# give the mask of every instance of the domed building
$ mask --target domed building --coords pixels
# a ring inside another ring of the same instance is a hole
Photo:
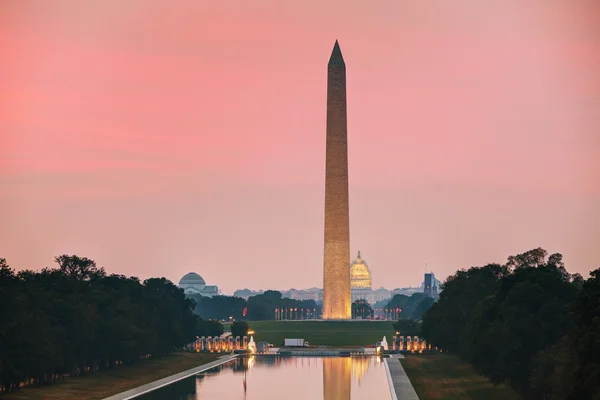
[[[382,288],[376,290],[372,290],[372,279],[371,272],[365,260],[361,258],[360,250],[356,259],[352,263],[350,267],[351,293],[351,301],[354,302],[357,300],[365,300],[372,305],[383,299],[391,298],[391,294],[389,290]]]
[[[372,282],[370,269],[364,260],[362,259],[359,251],[356,259],[352,263],[350,269],[351,289],[371,289]]]
[[[198,273],[190,272],[182,277],[178,285],[182,289],[183,289],[186,295],[200,295],[208,297],[212,297],[218,295],[219,291],[217,286],[213,285],[206,285],[205,281]]]
[[[380,301],[392,298],[392,293],[389,289],[382,288],[375,290],[372,289],[372,280],[371,271],[366,262],[361,256],[360,251],[357,256],[349,266],[350,270],[351,300],[353,303],[357,300],[366,300],[371,306]],[[319,288],[312,288],[300,290],[292,289],[286,291],[282,291],[282,297],[298,300],[314,300],[319,303],[323,301],[323,289]]]

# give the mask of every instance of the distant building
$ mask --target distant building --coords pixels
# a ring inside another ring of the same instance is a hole
[[[403,295],[410,296],[415,293],[420,293],[423,291],[422,288],[418,287],[408,287],[406,288],[397,288],[392,290],[391,293],[392,297],[396,295]]]
[[[201,295],[207,297],[211,297],[215,296],[219,294],[219,288],[215,285],[206,285],[206,283],[202,277],[196,273],[190,272],[182,277],[178,285],[182,289],[183,289],[186,295]]]
[[[312,287],[314,288],[299,290],[295,289],[291,289],[287,291],[282,291],[282,297],[297,300],[313,300],[318,303],[322,303],[323,299],[323,289]]]
[[[392,298],[391,291],[382,287],[372,292],[374,293],[371,301],[369,302],[372,304],[382,300],[388,299]]]
[[[352,263],[350,267],[350,275],[351,289],[366,289],[371,290],[372,281],[371,272],[366,262],[362,259],[359,251],[356,259]]]
[[[424,273],[424,281],[422,286],[424,294],[429,297],[437,298],[439,294],[438,292],[438,288],[441,283],[440,281],[436,279],[434,273]]]
[[[421,286],[398,288],[391,290],[382,287],[373,291],[372,284],[372,274],[370,269],[366,262],[361,256],[360,251],[357,256],[352,262],[350,266],[351,301],[366,300],[372,307],[377,303],[382,303],[396,295],[400,294],[410,296],[416,293],[431,293],[429,296],[437,298],[441,282],[435,278],[433,273],[426,274],[425,280]],[[323,303],[323,289],[314,287],[307,289],[292,289],[280,291],[283,298],[288,298],[296,300],[313,300],[319,304]],[[243,298],[247,300],[249,297],[264,293],[261,291],[255,291],[247,289],[243,289],[234,291],[234,296]]]
[[[423,291],[426,296],[431,297],[432,297],[433,287],[433,274],[431,273],[425,273],[424,278],[424,289]]]
[[[360,250],[357,256],[350,266],[351,288],[351,301],[354,302],[357,300],[364,300],[372,305],[379,301],[393,297],[391,296],[391,291],[382,287],[376,290],[372,290],[372,279],[371,272],[365,260],[361,257]]]
[[[351,297],[351,301],[354,302],[361,299],[366,301],[372,305],[379,301],[391,298],[393,293],[388,289],[382,288],[375,290],[372,289],[372,279],[371,272],[366,262],[361,256],[359,251],[357,258],[350,264]],[[291,289],[287,291],[282,291],[282,297],[297,300],[313,300],[320,304],[323,300],[323,289],[317,288],[311,288],[309,289]]]

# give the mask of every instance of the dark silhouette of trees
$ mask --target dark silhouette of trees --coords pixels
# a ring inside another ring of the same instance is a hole
[[[529,399],[600,399],[600,309],[600,270],[593,271],[586,282],[578,275],[570,275],[565,268],[560,253],[548,256],[545,250],[538,248],[509,258],[505,265],[492,264],[459,271],[445,282],[439,299],[423,317],[422,334],[429,342],[444,349],[458,354],[494,383],[507,383]]]
[[[385,308],[386,309],[393,313],[395,310],[399,310],[399,319],[420,319],[424,313],[433,304],[434,300],[430,298],[423,293],[415,293],[410,296],[402,294],[396,294],[390,299]]]
[[[114,368],[121,364],[132,364],[150,356],[155,357],[165,355],[193,341],[197,335],[217,335],[223,333],[223,327],[216,321],[203,321],[193,313],[194,301],[186,298],[183,291],[164,278],[155,278],[144,281],[119,275],[108,275],[91,260],[74,256],[62,255],[55,258],[58,269],[44,268],[41,272],[25,271],[17,273],[10,268],[4,259],[0,259],[0,383],[4,391],[16,390],[23,382],[50,383],[67,375],[93,374],[100,370]]]
[[[236,321],[232,323],[231,328],[231,333],[233,337],[241,337],[246,335],[250,328],[247,322],[243,321]]]
[[[373,317],[374,313],[373,309],[367,301],[363,299],[359,299],[353,302],[351,306],[351,310],[353,318],[359,318],[365,319],[369,317]]]
[[[532,390],[538,398],[542,398],[550,400],[573,399],[600,399],[600,274],[600,268],[590,273],[591,277],[584,282],[570,311],[572,325],[567,334],[557,343],[545,351],[539,353],[532,378]],[[576,276],[574,281],[579,282]]]
[[[281,292],[272,290],[268,290],[261,294],[249,297],[247,302],[242,298],[231,296],[222,296],[206,297],[199,295],[194,295],[188,296],[195,301],[196,306],[194,312],[204,319],[229,320],[246,320],[250,321],[269,320],[274,320],[276,316],[275,309],[294,309],[295,311],[289,312],[290,318],[300,319],[306,316],[310,308],[311,316],[315,311],[320,312],[319,308],[314,300],[305,300],[301,301],[287,298],[283,298]],[[243,317],[243,309],[247,304],[248,310],[247,315]]]
[[[200,295],[193,295],[188,297],[190,297],[196,302],[195,313],[205,319],[227,320],[231,319],[239,320],[243,318],[242,313],[246,301],[242,298],[230,296],[225,296],[221,295],[212,297],[207,297]]]
[[[75,255],[71,256],[65,255],[55,257],[54,259],[62,273],[67,276],[77,280],[89,280],[91,279],[105,276],[105,272],[103,268],[97,268],[96,263],[92,260],[85,257],[81,258]]]
[[[461,340],[463,329],[473,314],[478,303],[495,290],[501,278],[508,274],[508,268],[497,264],[489,264],[483,267],[473,267],[466,271],[461,269],[454,275],[449,277],[443,285],[443,290],[440,294],[439,300],[435,302],[423,318],[423,335],[427,340],[448,351],[459,352],[461,347]]]
[[[399,332],[399,335],[404,336],[416,336],[421,334],[421,325],[418,321],[410,319],[402,319],[393,324],[395,332]]]
[[[435,301],[432,297],[426,297],[420,301],[414,310],[412,314],[413,319],[421,320],[424,314],[431,308]]]
[[[319,312],[319,308],[314,300],[296,300],[288,298],[283,298],[280,291],[268,290],[261,294],[249,298],[247,303],[248,311],[247,320],[251,321],[266,320],[271,320],[275,319],[275,309],[288,309],[288,319],[301,319],[307,312],[310,308],[311,313]],[[289,311],[293,309],[295,311]]]

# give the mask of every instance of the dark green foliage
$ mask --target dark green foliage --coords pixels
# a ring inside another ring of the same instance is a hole
[[[438,300],[423,317],[423,335],[431,342],[444,349],[454,352],[459,352],[462,333],[465,326],[473,314],[478,303],[495,290],[501,278],[508,274],[508,268],[495,264],[490,264],[483,267],[474,267],[466,271],[461,270],[447,279],[443,285],[443,289]]]
[[[294,313],[289,313],[289,319],[302,319],[306,317],[309,308],[314,315],[315,310],[319,311],[316,302],[312,300],[306,300],[302,301],[286,298],[282,298],[281,292],[277,291],[269,290],[259,295],[251,296],[247,302],[242,298],[230,296],[215,296],[210,298],[199,295],[193,295],[189,297],[196,302],[196,307],[194,313],[205,319],[228,320],[247,320],[251,321],[266,320],[275,320],[275,308],[295,309]],[[248,308],[246,317],[242,315],[245,304]]]
[[[189,296],[196,302],[195,313],[205,319],[228,320],[232,319],[239,320],[243,318],[242,313],[246,301],[242,298],[222,295],[211,297],[207,297],[200,295]]]
[[[445,282],[439,299],[424,316],[422,334],[432,344],[460,355],[494,383],[507,383],[529,399],[587,399],[600,398],[600,314],[600,272],[594,271],[590,279],[584,282],[580,275],[569,275],[564,267],[561,254],[554,254],[546,259],[547,251],[538,248],[516,256],[510,256],[505,266],[493,264],[459,271]]]
[[[196,336],[210,332],[214,337],[224,330],[218,322],[204,322],[192,313],[194,301],[185,298],[183,291],[164,278],[147,280],[142,283],[137,279],[116,275],[109,276],[90,259],[64,255],[55,258],[59,269],[44,269],[40,272],[24,271],[17,274],[9,268],[4,259],[0,259],[0,358],[0,384],[5,391],[18,389],[21,382],[50,383],[63,376],[89,373],[123,364],[131,364],[149,356],[154,357],[169,354],[175,349],[193,341]]]
[[[373,305],[374,311],[381,310],[382,313],[384,311],[387,306],[390,300],[388,299],[384,299],[382,300],[378,301]]]
[[[421,320],[423,315],[431,308],[435,301],[432,297],[427,297],[420,301],[415,309],[412,314],[413,318],[420,320]]]
[[[352,317],[355,318],[367,319],[369,317],[373,317],[374,313],[373,309],[367,301],[362,299],[357,299],[351,306]]]
[[[502,280],[495,294],[480,303],[472,319],[463,332],[463,344],[470,344],[462,349],[463,356],[494,383],[507,383],[523,393],[527,392],[529,385],[529,378],[537,353],[556,343],[566,332],[571,323],[569,309],[575,298],[577,289],[569,282],[568,275],[554,265],[541,265],[534,267],[521,266]],[[493,343],[505,343],[502,347]]]
[[[197,318],[197,336],[211,336],[213,337],[222,335],[224,332],[224,328],[220,321],[216,320],[204,320],[200,318]]]
[[[276,315],[275,310],[287,309],[287,319],[302,319],[303,315],[306,316],[308,309],[313,314],[320,311],[314,300],[305,300],[301,301],[282,297],[281,292],[269,290],[262,294],[250,297],[247,303],[248,311],[247,320],[251,321],[270,320],[274,320]]]
[[[600,399],[600,269],[591,272],[591,277],[583,285],[571,310],[572,321],[573,325],[566,336],[550,349],[540,353],[532,380],[533,389],[540,399],[542,394],[548,400],[574,399]]]
[[[592,398],[596,400],[600,400],[600,269],[591,272],[591,278],[585,282],[573,308],[574,326],[566,344],[568,353],[573,355],[575,367],[573,373],[574,379],[572,387],[573,398]],[[559,374],[556,379],[562,379]]]
[[[255,297],[259,297],[265,300],[266,301],[272,302],[276,302],[282,299],[282,295],[281,292],[273,290],[268,290],[266,291],[260,295],[254,296]]]
[[[233,337],[241,337],[246,335],[250,328],[247,322],[243,321],[236,321],[232,323],[231,328],[231,333]]]
[[[392,299],[386,304],[385,309],[392,310],[400,309],[399,316],[400,319],[414,319],[412,318],[420,319],[426,309],[428,309],[433,303],[433,299],[428,298],[424,293],[415,293],[410,296],[402,294],[394,295]],[[420,304],[424,301],[427,302],[419,309]]]
[[[410,319],[401,319],[394,323],[393,327],[395,332],[399,332],[399,335],[404,336],[421,336],[421,325],[418,321]]]

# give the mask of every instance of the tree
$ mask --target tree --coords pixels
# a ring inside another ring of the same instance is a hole
[[[266,291],[260,295],[266,301],[272,302],[276,302],[282,299],[282,295],[281,292],[272,290],[268,290]]]
[[[445,282],[439,299],[424,315],[422,328],[424,337],[432,344],[457,353],[472,364],[474,368],[495,383],[507,383],[529,400],[599,398],[597,383],[600,379],[600,364],[592,356],[600,351],[599,329],[600,325],[600,286],[593,271],[591,278],[584,282],[582,276],[568,274],[559,253],[548,256],[546,250],[538,248],[515,256],[509,256],[506,265],[493,264],[459,271]]]
[[[547,255],[547,251],[541,248],[535,248],[537,249],[530,250],[524,253],[513,256],[509,256],[506,266],[511,269],[526,267],[535,267],[545,264],[545,259]],[[553,255],[554,258],[557,255]],[[562,256],[559,257],[562,259]]]
[[[415,312],[418,306],[427,296],[423,293],[415,293],[410,296],[405,295],[401,294],[394,295],[392,299],[388,302],[385,308],[394,312],[399,313],[401,319],[410,319],[415,318]]]
[[[288,298],[283,298],[280,292],[269,290],[261,294],[249,297],[247,302],[248,312],[246,319],[250,321],[269,320],[275,319],[276,315],[276,310],[286,310],[286,318],[293,319],[301,319],[307,315],[309,309],[312,315],[319,311],[319,308],[314,300],[305,300],[301,301]]]
[[[106,276],[103,269],[97,268],[93,260],[76,256],[60,256],[55,258],[59,267],[55,269],[45,268],[39,272],[25,270],[15,274],[4,259],[0,259],[0,365],[0,384],[5,391],[17,390],[23,382],[50,383],[66,375],[78,375],[137,362],[149,356],[160,357],[193,341],[200,331],[212,336],[222,335],[223,327],[218,321],[203,321],[193,313],[194,301],[186,298],[182,290],[164,278],[147,280],[142,283],[138,279],[115,275]]]
[[[207,336],[216,337],[221,336],[224,332],[223,325],[219,321],[215,320],[203,320],[199,317],[197,320],[196,336],[204,336],[209,337]]]
[[[519,391],[532,397],[529,391],[529,378],[537,353],[556,343],[567,331],[571,323],[569,309],[576,296],[577,291],[560,268],[550,264],[536,264],[537,266],[521,266],[501,281],[497,290],[480,304],[471,322],[467,324],[462,336],[463,341],[471,345],[463,347],[463,356],[472,362],[474,366],[494,383],[506,382]],[[492,345],[495,343],[504,343],[504,346]]]
[[[540,353],[537,361],[532,380],[532,389],[537,398],[542,398],[551,400],[572,399],[600,399],[600,360],[597,355],[600,354],[600,268],[590,273],[590,278],[584,282],[571,310],[573,317],[573,326],[559,343]]]
[[[399,320],[393,325],[395,332],[399,332],[399,335],[404,336],[421,336],[421,325],[418,321],[412,320]]]
[[[235,319],[241,319],[244,306],[246,302],[243,298],[222,295],[211,297],[207,297],[200,295],[192,295],[188,297],[195,301],[196,305],[194,309],[194,313],[205,319],[229,320],[230,318]]]
[[[412,315],[414,319],[421,319],[424,314],[430,309],[434,302],[435,302],[433,298],[429,297],[425,298],[419,302]]]
[[[501,279],[509,273],[508,267],[497,264],[489,264],[482,267],[473,267],[468,270],[460,270],[446,280],[439,298],[423,316],[423,335],[431,343],[447,351],[460,352],[461,346],[461,340],[463,329],[472,316],[479,302],[495,291]]]
[[[56,256],[54,260],[59,265],[59,269],[65,274],[70,277],[79,280],[88,280],[92,278],[105,276],[105,272],[103,268],[97,268],[95,261],[89,259],[85,257],[81,258],[75,255],[70,256],[66,255]]]
[[[574,398],[592,398],[596,400],[600,399],[600,365],[600,318],[600,268],[590,273],[591,277],[585,283],[573,307],[574,321],[574,328],[570,336],[570,353],[575,355],[576,365],[575,373]]]
[[[353,318],[357,318],[359,317],[363,319],[373,317],[374,313],[373,309],[367,301],[363,299],[357,299],[351,306],[351,310]]]
[[[238,337],[246,336],[250,328],[247,322],[243,321],[236,321],[232,323],[231,328],[231,333],[233,337]]]

